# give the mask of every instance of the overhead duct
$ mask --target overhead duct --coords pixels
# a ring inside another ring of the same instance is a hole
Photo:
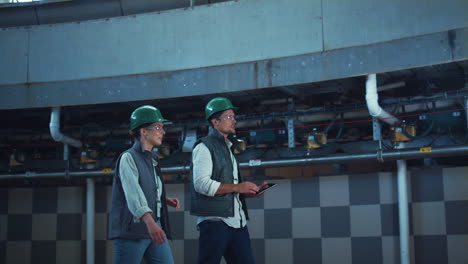
[[[253,160],[249,162],[243,162],[239,163],[240,168],[259,167],[277,167],[296,166],[333,163],[337,164],[359,162],[386,161],[392,161],[406,159],[418,159],[440,157],[468,155],[468,145],[460,145],[456,146],[434,147],[421,152],[421,148],[401,149],[390,150],[385,152],[378,152],[355,154],[339,154],[320,157],[314,157],[287,159],[271,160]],[[0,180],[24,178],[48,178],[63,177],[66,172],[37,173],[30,172],[23,174],[12,174],[0,175]],[[104,172],[100,170],[98,171],[86,171],[68,172],[66,176],[73,177],[99,177],[112,175],[113,171]],[[180,173],[186,173],[191,169],[188,164],[183,166],[162,167],[162,172],[167,174]]]
[[[54,140],[62,143],[71,145],[77,148],[81,148],[82,147],[82,143],[78,140],[64,135],[64,134],[60,132],[60,107],[53,107],[51,113],[51,117],[49,126],[51,135]]]
[[[367,76],[366,87],[366,101],[367,105],[370,115],[376,118],[380,119],[389,124],[392,125],[399,123],[399,120],[392,115],[383,110],[379,104],[378,101],[377,87],[376,74],[371,74]]]

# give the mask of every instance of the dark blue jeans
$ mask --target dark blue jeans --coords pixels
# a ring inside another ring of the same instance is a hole
[[[254,262],[251,247],[249,233],[247,227],[239,228],[233,228],[228,226],[222,221],[213,221],[205,220],[199,224],[200,233],[199,242],[199,251],[198,264],[219,264],[223,256],[228,264],[238,263],[239,264],[253,264]]]

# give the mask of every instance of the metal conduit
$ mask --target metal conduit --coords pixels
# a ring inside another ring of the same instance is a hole
[[[378,152],[355,154],[340,154],[321,157],[314,157],[274,160],[256,160],[248,162],[242,162],[239,164],[241,168],[258,167],[271,167],[294,166],[298,166],[316,164],[339,163],[347,163],[371,161],[390,161],[410,159],[419,159],[433,157],[442,157],[464,155],[468,155],[468,145],[461,145],[457,146],[452,146],[436,147],[423,150],[419,148],[389,150],[384,152]],[[112,175],[113,171],[79,171],[77,172],[60,172],[38,173],[30,172],[22,174],[10,174],[0,175],[0,180],[24,178],[49,178],[62,177],[66,175],[70,177],[99,177],[108,175]],[[184,173],[190,171],[190,165],[163,167],[161,172],[170,174],[175,173]]]
[[[95,264],[95,205],[95,183],[93,178],[87,178],[86,199],[87,204],[86,213],[87,211],[86,220],[86,264]]]
[[[281,160],[261,161],[261,166],[266,167],[299,165],[333,163],[347,163],[369,161],[379,160],[384,161],[391,161],[403,159],[414,159],[432,157],[439,157],[460,155],[464,155],[468,154],[468,145],[463,145],[461,146],[431,148],[430,152],[422,152],[420,148],[414,149],[406,149],[392,150],[380,153],[346,154],[333,155],[322,157],[316,157],[285,160]],[[248,167],[249,163],[241,163],[240,167]]]
[[[400,264],[410,264],[410,258],[409,235],[409,218],[408,193],[407,182],[408,178],[407,173],[407,165],[406,160],[397,160],[397,178],[398,200],[399,221],[400,247]]]

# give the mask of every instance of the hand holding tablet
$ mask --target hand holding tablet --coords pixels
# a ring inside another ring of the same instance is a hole
[[[267,185],[262,188],[256,193],[257,195],[260,194],[264,193],[267,190],[277,185],[276,183],[268,183]]]

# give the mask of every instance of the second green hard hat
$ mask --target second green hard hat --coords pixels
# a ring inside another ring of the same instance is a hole
[[[160,111],[155,107],[148,105],[143,106],[139,107],[132,112],[130,119],[130,129],[133,130],[144,124],[159,122],[165,122],[170,121],[165,119],[164,119]]]
[[[207,120],[214,114],[218,112],[224,111],[230,109],[237,110],[238,108],[233,106],[230,100],[226,98],[222,97],[218,97],[214,98],[208,102],[205,108],[205,116]]]

